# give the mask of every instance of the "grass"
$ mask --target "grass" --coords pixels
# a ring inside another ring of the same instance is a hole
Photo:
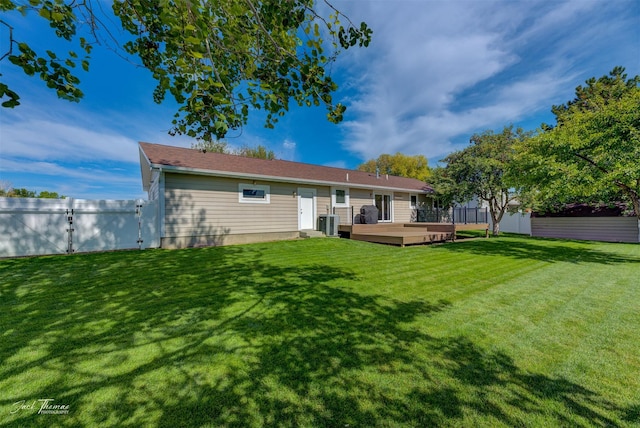
[[[323,239],[216,248],[107,253],[0,260],[0,426],[326,426],[347,427],[366,426],[640,426],[640,246],[506,237],[463,241],[452,244],[401,248],[338,239]],[[67,415],[37,414],[43,398],[69,406]]]

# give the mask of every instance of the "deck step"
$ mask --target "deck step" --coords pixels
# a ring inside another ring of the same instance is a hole
[[[301,230],[300,233],[300,237],[303,238],[316,238],[323,237],[325,236],[323,232],[314,230]]]

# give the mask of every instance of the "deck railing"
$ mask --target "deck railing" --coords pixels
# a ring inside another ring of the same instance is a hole
[[[348,207],[333,207],[333,214],[340,216],[339,217],[339,225],[349,225],[353,224],[355,213],[354,206]]]
[[[424,209],[417,209],[415,219],[412,221],[421,222],[450,223],[467,224],[489,223],[489,219],[488,208],[474,208],[456,207],[458,208],[442,209],[438,208]]]
[[[446,209],[432,208],[430,209],[413,209],[411,215],[411,222],[451,223],[468,224],[489,223],[489,214],[487,208],[454,208]],[[350,225],[354,223],[355,216],[359,213],[359,208],[357,211],[353,205],[349,207],[333,207],[332,214],[339,215],[339,224],[344,225]]]

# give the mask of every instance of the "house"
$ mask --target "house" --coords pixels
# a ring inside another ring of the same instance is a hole
[[[350,224],[363,205],[377,205],[379,222],[408,223],[415,217],[415,209],[420,204],[431,204],[433,189],[420,180],[281,160],[268,160],[216,153],[207,153],[197,150],[141,142],[139,146],[143,187],[151,200],[158,200],[160,238],[162,248],[176,248],[204,245],[221,245],[298,238],[301,231],[317,229],[319,214],[338,214],[341,224]]]

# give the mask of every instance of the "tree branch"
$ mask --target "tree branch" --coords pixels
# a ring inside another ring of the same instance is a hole
[[[636,212],[636,216],[640,219],[640,196],[639,192],[635,190],[631,187],[623,182],[619,180],[614,179],[613,183],[627,193],[630,197],[633,205]],[[572,153],[577,157],[583,160],[597,169],[606,174],[611,172],[596,163],[596,162],[577,152]],[[638,186],[640,189],[640,179],[637,179]]]
[[[8,50],[5,54],[0,57],[0,61],[1,61],[6,57],[10,56],[12,54],[13,50],[13,45],[15,41],[13,38],[13,27],[11,26],[3,20],[0,20],[0,24],[4,25],[4,26],[8,27],[9,31],[9,46]]]

